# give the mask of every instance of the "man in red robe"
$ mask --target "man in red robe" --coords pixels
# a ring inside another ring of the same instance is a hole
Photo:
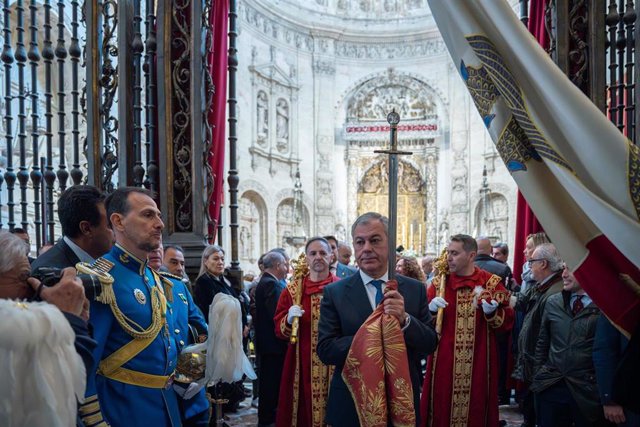
[[[324,286],[338,280],[329,270],[332,259],[332,251],[328,241],[320,236],[308,240],[305,248],[306,262],[310,272],[300,280],[293,279],[280,296],[274,318],[276,337],[289,341],[291,336],[293,319],[299,317],[299,326],[297,342],[288,346],[281,380],[276,421],[276,426],[287,427],[295,426],[304,427],[324,426],[325,405],[333,369],[325,365],[319,360],[316,350],[318,339],[318,324],[320,313],[320,305]]]
[[[458,234],[452,237],[447,249],[447,261],[449,272],[444,285],[444,297],[441,291],[442,276],[437,277],[428,291],[429,309],[435,314],[440,307],[444,310],[440,340],[436,352],[429,357],[421,401],[422,425],[437,427],[497,426],[499,422],[498,409],[498,356],[495,332],[510,330],[514,319],[513,309],[509,307],[509,294],[499,277],[476,267],[473,262],[477,252],[477,243],[471,236]]]

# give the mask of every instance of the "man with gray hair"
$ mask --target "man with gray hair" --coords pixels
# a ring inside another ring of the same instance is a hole
[[[255,290],[256,319],[254,320],[255,328],[255,340],[256,352],[260,368],[260,378],[258,420],[258,426],[268,426],[275,423],[276,411],[278,400],[280,382],[287,346],[286,342],[277,338],[275,332],[274,316],[279,298],[284,288],[281,282],[286,276],[288,272],[288,263],[282,252],[273,249],[263,257],[264,272]]]
[[[360,425],[354,400],[341,375],[354,337],[360,328],[379,305],[383,307],[385,314],[394,317],[399,323],[406,348],[406,356],[412,383],[415,411],[419,406],[421,358],[435,350],[437,338],[431,322],[424,283],[397,274],[397,290],[388,289],[388,251],[388,218],[374,212],[362,214],[354,223],[351,230],[356,261],[359,267],[358,272],[344,279],[324,287],[320,311],[317,354],[325,365],[336,365],[330,388],[326,411],[326,423],[335,427],[347,427]]]
[[[518,340],[518,356],[513,377],[524,382],[528,388],[531,384],[534,374],[534,362],[536,347],[545,306],[549,297],[562,291],[563,287],[562,274],[564,263],[553,244],[549,243],[544,243],[537,246],[528,262],[530,266],[532,276],[536,281],[534,285],[518,296],[516,304],[516,308],[524,311],[525,316]],[[535,413],[532,393],[526,393],[523,399],[522,408],[527,425],[535,425]]]

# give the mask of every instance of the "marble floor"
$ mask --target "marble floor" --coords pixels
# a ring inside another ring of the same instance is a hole
[[[257,426],[257,409],[251,406],[251,398],[247,398],[240,406],[241,406],[238,412],[225,414],[224,421],[226,426],[232,427]],[[513,404],[514,405],[504,405],[500,406],[500,419],[506,421],[505,427],[519,427],[523,421],[522,416],[519,412],[517,405]],[[250,389],[250,384],[245,385]]]

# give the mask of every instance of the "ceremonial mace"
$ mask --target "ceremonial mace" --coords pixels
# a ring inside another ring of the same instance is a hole
[[[398,175],[398,155],[410,155],[412,152],[399,151],[397,147],[397,126],[400,121],[400,115],[393,109],[387,116],[387,121],[390,125],[390,145],[388,150],[375,150],[374,153],[386,154],[389,156],[388,165],[388,178],[389,186],[388,209],[388,280],[395,279],[396,250],[397,228],[397,197]]]
[[[289,289],[294,305],[300,306],[303,292],[304,277],[309,274],[309,268],[306,259],[305,253],[304,252],[300,254],[297,260],[291,260],[294,267],[294,271],[292,280],[294,281],[294,286],[290,286]],[[298,340],[299,326],[299,317],[295,316],[292,321],[291,329],[290,342],[292,344],[296,344]]]
[[[437,277],[439,277],[438,288],[438,296],[444,299],[445,294],[445,290],[446,278],[449,272],[448,269],[447,254],[448,256],[447,248],[444,248],[440,256],[436,259],[434,263],[434,267],[437,272]],[[440,307],[437,312],[435,331],[439,335],[441,334],[444,310],[444,308]]]

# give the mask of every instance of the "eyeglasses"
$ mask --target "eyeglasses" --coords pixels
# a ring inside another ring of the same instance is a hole
[[[543,261],[547,261],[547,260],[543,258],[538,258],[540,259],[530,259],[529,262],[530,264],[534,262]]]

